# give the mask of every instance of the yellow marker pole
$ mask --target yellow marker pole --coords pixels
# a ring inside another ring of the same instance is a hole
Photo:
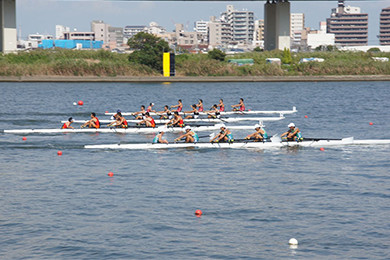
[[[163,53],[163,76],[166,77],[170,77],[170,53]]]

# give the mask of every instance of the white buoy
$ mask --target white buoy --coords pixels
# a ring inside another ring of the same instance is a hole
[[[73,102],[73,105],[76,106],[78,104],[75,102]]]
[[[298,245],[298,243],[297,239],[293,238],[292,237],[289,241],[289,245]]]

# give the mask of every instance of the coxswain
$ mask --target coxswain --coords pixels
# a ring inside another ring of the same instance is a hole
[[[166,105],[165,104],[164,109],[165,110],[156,112],[156,114],[160,115],[160,119],[172,119],[173,116],[171,111],[169,109],[168,105]]]
[[[215,118],[219,119],[221,117],[220,114],[220,110],[219,112],[218,107],[215,103],[210,110],[211,111],[207,111],[208,117],[208,118],[212,118],[216,119]]]
[[[183,107],[182,101],[180,98],[178,101],[178,105],[172,105],[171,108],[178,108],[175,110],[171,110],[174,112],[181,112]]]
[[[199,99],[198,104],[196,106],[199,112],[203,112],[204,111],[203,100],[201,99]]]
[[[138,125],[145,124],[146,127],[154,127],[152,128],[156,127],[156,125],[154,119],[150,116],[149,112],[146,112],[145,115],[144,121],[143,119],[142,121],[138,123]]]
[[[144,119],[145,114],[147,111],[146,112],[145,107],[143,104],[141,107],[141,110],[132,114],[135,118],[136,119]]]
[[[184,138],[186,143],[197,143],[199,141],[199,137],[196,132],[192,131],[190,126],[187,126],[184,128],[185,132],[185,133],[179,137],[175,139],[175,143],[176,142]]]
[[[303,139],[302,135],[299,129],[299,128],[296,127],[294,123],[291,123],[288,125],[289,129],[289,130],[281,135],[282,139],[289,141],[302,141]]]
[[[162,138],[165,132],[164,130],[161,130],[154,138],[152,142],[153,144],[158,143],[163,143],[168,144],[168,141]]]
[[[128,127],[128,123],[124,117],[122,116],[121,112],[118,112],[114,115],[115,121],[109,124],[108,127],[113,126],[117,128],[126,128]]]
[[[166,122],[166,126],[180,127],[184,127],[185,125],[183,119],[176,110],[174,113],[174,117],[167,123]]]
[[[254,127],[256,131],[256,132],[253,133],[245,137],[245,139],[249,140],[252,139],[256,142],[257,141],[265,141],[268,137],[268,136],[265,130],[264,130],[262,125],[258,124],[257,123]]]
[[[210,140],[211,143],[216,142],[224,142],[233,143],[234,141],[233,135],[232,134],[230,130],[226,128],[226,127],[223,123],[220,127],[220,133],[215,136],[215,137]]]
[[[220,112],[224,112],[225,110],[225,106],[223,102],[223,99],[220,99],[219,102],[220,103],[216,106],[218,107]]]
[[[195,104],[191,105],[192,110],[190,111],[185,111],[184,114],[194,113],[192,114],[194,115],[189,115],[184,118],[187,119],[195,119],[199,118],[199,109],[198,111],[197,106],[198,105]]]
[[[61,128],[64,129],[74,129],[71,125],[74,121],[72,117],[70,117],[67,122],[64,123]]]
[[[146,110],[146,112],[150,112],[148,113],[152,112],[156,112],[157,111],[153,110],[154,103],[150,103]]]
[[[82,125],[81,128],[87,127],[92,128],[100,128],[100,123],[98,118],[97,118],[95,113],[93,111],[90,116],[91,116],[91,119]]]
[[[245,111],[244,99],[242,98],[240,98],[240,100],[238,104],[236,105],[231,105],[231,106],[233,109],[233,111]]]

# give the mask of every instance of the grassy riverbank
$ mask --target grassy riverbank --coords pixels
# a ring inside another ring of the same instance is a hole
[[[256,77],[277,76],[310,76],[375,75],[390,75],[390,62],[373,61],[372,57],[390,57],[390,53],[337,52],[317,52],[292,54],[292,64],[279,66],[274,64],[266,64],[266,58],[282,58],[283,51],[273,51],[271,52],[254,52],[225,57],[225,61],[219,61],[211,59],[206,54],[185,54],[176,56],[176,76],[181,77],[206,77],[211,76],[216,77],[233,76],[237,77],[248,76]],[[84,77],[91,76],[96,77],[160,77],[160,72],[153,70],[146,66],[129,63],[127,54],[112,53],[107,51],[40,50],[27,53],[11,54],[0,56],[0,77],[65,77],[69,76]],[[255,63],[253,66],[237,66],[226,62],[230,58],[253,58]],[[300,58],[316,57],[326,59],[321,63],[316,62],[300,63]]]

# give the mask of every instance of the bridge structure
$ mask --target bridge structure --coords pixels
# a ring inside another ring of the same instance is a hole
[[[265,42],[264,44],[265,50],[269,50],[290,48],[290,2],[299,1],[339,1],[337,0],[259,0],[249,0],[254,1],[265,2],[264,7],[264,36]],[[17,36],[16,19],[16,0],[0,0],[0,52],[7,53],[16,51]],[[209,0],[175,0],[178,1],[211,1]],[[145,0],[148,1],[166,1],[164,0]],[[246,0],[229,0],[232,1],[248,1]],[[136,0],[120,0],[123,1],[138,1]],[[114,2],[118,0],[110,0]],[[210,0],[215,2],[217,0]]]

